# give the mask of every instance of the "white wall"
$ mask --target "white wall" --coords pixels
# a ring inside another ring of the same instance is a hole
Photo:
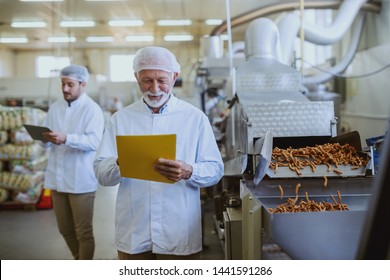
[[[347,70],[345,74],[348,76],[358,76],[361,78],[351,78],[346,80],[346,94],[345,103],[341,112],[341,129],[345,131],[351,131],[355,130],[360,133],[362,144],[365,145],[365,139],[385,134],[389,125],[390,111],[390,101],[389,86],[390,68],[386,68],[379,72],[371,75],[367,75],[390,64],[390,0],[382,0],[382,12],[378,15],[374,14],[370,14],[366,23],[366,31],[362,39],[361,46],[361,51],[357,53],[352,63]]]
[[[102,76],[106,78],[109,76],[109,57],[113,54],[134,54],[137,49],[93,49],[71,50],[71,52],[65,49],[41,50],[17,51],[13,52],[4,48],[0,50],[0,99],[13,98],[43,99],[51,102],[61,97],[61,88],[58,78],[35,78],[35,58],[38,56],[50,55],[63,56],[67,56],[71,55],[72,63],[86,65],[91,73],[91,77],[86,89],[89,95],[101,103],[102,108],[109,106],[110,100],[114,97],[120,98],[125,106],[139,98],[138,87],[135,83],[126,82],[118,83],[114,83],[107,81],[102,82],[98,77]],[[192,87],[195,74],[195,65],[198,60],[199,50],[194,48],[171,49],[176,55],[181,65],[182,71],[180,75],[183,78],[184,84],[183,88],[176,88],[177,94],[190,101],[192,100]]]
[[[13,61],[14,57],[14,53],[10,50],[5,48],[0,48],[0,77],[11,77],[14,72],[14,65]]]
[[[35,78],[35,60],[37,56],[66,56],[70,57],[72,63],[84,65],[88,67],[91,74],[109,76],[109,56],[115,54],[135,54],[138,48],[116,49],[85,49],[73,50],[59,49],[37,50],[24,50],[12,51],[4,47],[0,47],[0,77]],[[187,48],[183,48],[175,47],[170,49],[176,56],[182,68],[181,76],[187,76],[192,70],[193,65],[199,60],[199,50],[195,45]]]
[[[2,78],[0,81],[0,98],[18,98],[28,100],[35,100],[39,103],[46,100],[50,103],[62,97],[60,80],[57,78]],[[136,83],[121,83],[101,82],[97,82],[94,76],[92,75],[90,80],[87,85],[86,91],[91,97],[100,102],[103,108],[109,103],[109,99],[115,96],[121,99],[124,105],[127,105],[133,102],[138,96],[137,92],[138,90]]]
[[[390,100],[389,87],[390,67],[378,73],[357,79],[351,79],[347,81],[347,90],[346,101],[341,116],[341,126],[345,131],[357,130],[360,134],[363,142],[367,138],[384,134],[389,124],[390,112]],[[370,73],[382,68],[386,64],[390,64],[390,44],[379,46],[361,52],[357,54],[352,64],[347,71],[347,75],[352,76]]]

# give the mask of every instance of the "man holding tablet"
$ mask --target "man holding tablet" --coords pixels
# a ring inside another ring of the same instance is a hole
[[[88,71],[84,66],[76,65],[71,65],[61,70],[61,78],[63,99],[58,100],[51,105],[43,125],[47,127],[52,131],[43,133],[43,138],[47,141],[45,145],[50,149],[47,169],[46,170],[44,187],[53,191],[53,203],[59,230],[66,242],[72,254],[75,259],[93,259],[95,246],[93,231],[93,216],[95,193],[98,187],[98,183],[93,171],[93,161],[102,137],[104,126],[104,117],[100,106],[85,93],[85,89],[89,75]]]

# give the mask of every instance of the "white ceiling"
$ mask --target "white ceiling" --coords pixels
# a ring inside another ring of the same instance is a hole
[[[82,0],[63,0],[63,2],[22,2],[18,0],[0,0],[0,37],[18,37],[27,36],[30,41],[26,44],[8,44],[0,43],[0,49],[4,47],[18,49],[44,49],[56,47],[51,43],[46,42],[48,36],[74,36],[77,40],[73,45],[74,49],[83,47],[94,48],[98,47],[111,48],[133,46],[134,43],[125,42],[124,37],[128,35],[135,35],[146,34],[155,36],[154,44],[166,45],[162,38],[164,34],[192,34],[194,38],[193,44],[198,44],[201,36],[210,34],[215,27],[205,25],[204,20],[212,18],[227,20],[226,6],[227,0],[131,0],[92,2]],[[230,7],[230,17],[232,18],[256,9],[274,2],[288,2],[280,0],[231,0],[227,2]],[[112,19],[142,19],[145,23],[143,27],[109,27],[107,22]],[[59,22],[63,20],[96,20],[96,27],[72,28],[64,28],[59,26]],[[156,26],[156,21],[160,19],[183,19],[185,18],[191,19],[193,23],[191,26],[170,27],[162,27]],[[13,21],[43,21],[47,22],[47,28],[12,28],[9,24]],[[88,36],[113,36],[115,41],[111,43],[87,43],[84,39]],[[245,26],[233,28],[233,40],[244,40]]]

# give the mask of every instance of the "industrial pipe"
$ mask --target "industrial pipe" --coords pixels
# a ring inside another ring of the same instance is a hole
[[[231,19],[231,27],[233,28],[249,22],[257,18],[261,17],[265,17],[272,14],[277,13],[296,10],[299,8],[299,3],[296,1],[291,1],[289,2],[279,3],[266,6],[259,8],[259,9],[242,14]],[[341,0],[321,0],[313,1],[314,0],[305,2],[305,9],[335,9],[339,8],[343,1]],[[381,9],[381,2],[375,1],[369,1],[361,7],[362,10],[377,13],[379,13]],[[227,24],[225,20],[222,24],[216,27],[211,31],[210,36],[217,36],[223,34],[227,29]]]
[[[349,29],[362,6],[368,0],[345,0],[341,5],[338,13],[330,26],[324,27],[304,22],[303,28],[305,35],[305,41],[311,42],[318,45],[330,45],[339,41]],[[281,50],[281,62],[289,65],[294,48],[294,43],[301,27],[299,16],[294,13],[290,13],[280,20],[278,27],[280,34],[280,45],[284,47]]]
[[[350,65],[355,55],[359,45],[360,40],[362,35],[366,15],[365,13],[358,16],[352,30],[352,36],[349,49],[342,60],[336,65],[328,69],[326,73],[321,73],[315,76],[303,77],[302,82],[305,85],[316,84],[320,84],[330,80],[333,76],[338,74],[344,72],[346,68]]]

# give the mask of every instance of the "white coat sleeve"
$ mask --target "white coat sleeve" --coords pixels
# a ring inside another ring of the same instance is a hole
[[[87,151],[95,151],[98,149],[101,139],[102,133],[104,129],[104,117],[103,113],[100,108],[97,107],[87,113],[90,115],[88,116],[89,120],[84,134],[78,135],[80,134],[67,134],[66,145],[72,148]]]
[[[98,150],[96,154],[93,166],[94,168],[95,175],[100,185],[105,186],[114,186],[120,183],[121,178],[120,173],[119,167],[116,162],[117,158],[118,158],[116,145],[115,130],[113,126],[110,121],[103,135],[103,137]]]
[[[192,164],[193,170],[191,177],[187,181],[188,184],[195,187],[208,187],[217,184],[222,177],[224,173],[224,166],[221,154],[218,147],[214,134],[207,118],[205,118],[200,128],[197,151],[197,157],[194,164]]]

